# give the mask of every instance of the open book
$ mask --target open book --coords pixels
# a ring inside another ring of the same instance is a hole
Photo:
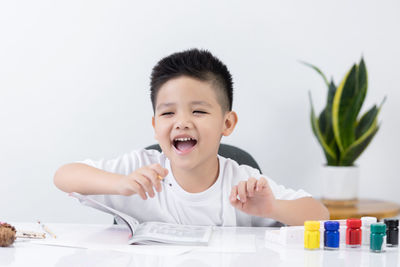
[[[87,196],[76,193],[70,193],[69,195],[78,199],[83,204],[110,214],[114,216],[117,222],[126,224],[129,228],[131,232],[131,237],[128,242],[131,244],[151,244],[164,243],[182,245],[207,245],[211,236],[212,228],[211,226],[202,226],[182,225],[169,223],[155,222],[149,222],[139,223],[137,220],[130,216],[105,205]]]

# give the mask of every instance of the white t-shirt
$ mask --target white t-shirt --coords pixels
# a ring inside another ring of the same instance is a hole
[[[155,197],[144,200],[137,194],[131,196],[111,195],[95,195],[91,197],[115,209],[123,212],[135,218],[140,222],[151,221],[157,221],[190,225],[244,226],[268,226],[276,224],[274,220],[250,215],[236,209],[230,204],[229,197],[232,187],[241,181],[253,177],[257,179],[262,176],[266,178],[276,199],[289,200],[312,196],[302,190],[293,190],[277,184],[254,168],[246,165],[240,165],[234,160],[218,156],[220,169],[219,175],[215,183],[205,191],[198,193],[188,193],[176,181],[171,170],[170,162],[166,156],[156,150],[149,150],[141,149],[123,155],[113,160],[103,160],[97,161],[87,160],[80,162],[109,172],[127,175],[144,166],[156,163],[169,170],[168,175],[163,179],[161,192],[155,192]]]

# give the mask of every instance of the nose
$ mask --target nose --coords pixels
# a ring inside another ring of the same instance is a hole
[[[177,116],[177,119],[175,123],[175,128],[178,129],[182,130],[183,129],[190,129],[192,126],[193,125],[190,119],[190,117],[184,114],[180,114],[182,115]]]

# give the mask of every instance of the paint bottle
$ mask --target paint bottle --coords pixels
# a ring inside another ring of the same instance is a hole
[[[362,232],[362,244],[364,245],[368,245],[369,247],[370,241],[370,236],[371,232],[370,229],[370,225],[374,223],[377,223],[377,218],[375,217],[363,217],[361,218],[362,224],[361,228]]]
[[[324,232],[324,249],[329,250],[335,250],[339,249],[340,240],[339,229],[339,222],[337,221],[326,221],[324,224],[325,231]]]
[[[346,246],[352,248],[356,248],[361,246],[362,236],[361,224],[361,220],[359,219],[348,219],[346,225],[347,223],[346,236]]]
[[[398,245],[399,229],[398,231],[399,220],[397,219],[384,219],[384,223],[386,224],[386,246],[389,247],[397,247]]]
[[[374,223],[370,226],[371,231],[370,242],[370,250],[371,252],[380,253],[384,251],[383,248],[384,238],[386,234],[386,224],[382,223]]]
[[[304,245],[305,249],[312,250],[319,249],[320,243],[320,222],[318,221],[305,221],[304,226]]]

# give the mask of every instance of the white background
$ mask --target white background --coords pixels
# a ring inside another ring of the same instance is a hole
[[[151,69],[158,60],[171,53],[194,47],[208,49],[228,65],[234,79],[234,110],[240,115],[236,131],[222,142],[236,145],[250,152],[257,160],[264,172],[278,182],[293,188],[302,188],[318,197],[320,193],[320,168],[325,161],[322,151],[312,133],[309,120],[308,90],[312,93],[318,113],[325,102],[326,89],[320,77],[310,69],[300,64],[297,60],[305,60],[318,66],[338,83],[352,64],[364,55],[369,73],[369,89],[363,111],[373,104],[379,104],[386,94],[388,99],[380,115],[381,129],[366,151],[357,162],[361,169],[360,195],[399,202],[400,100],[399,76],[400,63],[400,1],[297,1],[176,1],[0,1],[0,221],[31,221],[111,223],[110,217],[80,205],[53,186],[53,174],[62,164],[88,158],[112,158],[131,150],[155,143],[151,122],[152,111],[149,96],[149,78]]]

